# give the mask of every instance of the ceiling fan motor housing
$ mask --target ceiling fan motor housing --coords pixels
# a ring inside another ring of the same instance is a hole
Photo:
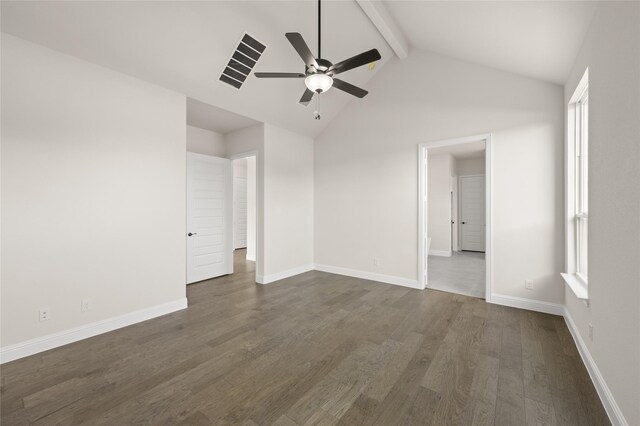
[[[312,74],[320,72],[321,73],[326,73],[330,70],[333,65],[329,60],[323,59],[319,58],[315,60],[318,66],[317,68],[313,65],[307,67],[307,74]]]

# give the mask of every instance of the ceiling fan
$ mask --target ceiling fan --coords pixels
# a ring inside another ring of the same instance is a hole
[[[314,57],[308,46],[300,33],[291,32],[284,34],[305,63],[305,73],[256,72],[255,76],[259,78],[305,78],[306,89],[299,102],[305,106],[309,104],[315,94],[319,94],[327,91],[333,86],[354,96],[361,98],[367,95],[368,91],[334,77],[340,73],[380,60],[381,56],[377,49],[372,49],[335,64],[321,57],[321,1],[318,0],[318,58]],[[316,119],[320,118],[316,110]]]

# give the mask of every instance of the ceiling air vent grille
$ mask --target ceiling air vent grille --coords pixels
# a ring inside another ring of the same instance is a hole
[[[240,89],[257,62],[267,47],[256,40],[251,36],[245,33],[221,74],[219,80],[237,89]]]

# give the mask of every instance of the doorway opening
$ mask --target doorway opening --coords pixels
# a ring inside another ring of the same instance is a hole
[[[491,164],[491,135],[480,135],[456,139],[424,143],[419,146],[419,275],[422,287],[482,298],[490,302],[491,292],[490,267],[491,245]]]
[[[259,122],[187,97],[186,178],[186,284],[201,282],[227,275],[245,272],[256,277],[261,265],[261,252],[257,240],[262,224],[258,222],[262,207],[258,205],[259,177],[257,161],[260,157],[259,147],[262,141],[247,135],[246,130],[256,126]],[[254,150],[240,154],[234,141],[243,140],[243,147]]]
[[[233,180],[233,237],[234,259],[234,271],[245,273],[255,273],[257,225],[257,191],[256,155],[236,157],[232,158]]]

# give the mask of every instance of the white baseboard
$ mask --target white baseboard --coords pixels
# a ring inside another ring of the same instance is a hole
[[[170,313],[187,308],[187,298],[183,298],[168,303],[154,306],[115,317],[95,322],[63,331],[36,338],[2,348],[0,350],[0,363],[4,363],[8,362],[91,337]]]
[[[280,280],[294,276],[305,272],[312,271],[314,268],[313,264],[305,265],[280,272],[266,275],[256,275],[256,281],[261,284],[268,284]]]
[[[452,255],[452,251],[438,250],[429,249],[428,255],[436,256],[451,257]]]
[[[246,259],[247,260],[252,261],[256,261],[256,259],[255,254],[247,254]]]
[[[418,289],[422,289],[417,280],[387,275],[364,271],[355,270],[351,269],[327,265],[314,264],[314,270],[331,273],[380,282]]]
[[[629,426],[620,408],[616,402],[588,349],[577,328],[569,312],[565,307],[563,312],[565,321],[578,349],[579,353],[607,413],[612,425],[617,426]]]
[[[517,308],[562,316],[564,312],[564,305],[553,303],[518,297],[491,293],[490,303]]]

